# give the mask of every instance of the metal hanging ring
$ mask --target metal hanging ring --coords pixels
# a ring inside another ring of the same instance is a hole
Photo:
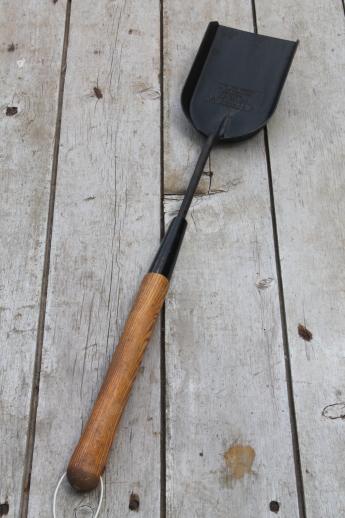
[[[63,481],[66,476],[66,471],[61,477],[58,482],[58,483],[54,492],[53,501],[53,518],[56,518],[56,503],[58,492]],[[98,505],[94,518],[97,518],[99,515],[103,499],[104,490],[104,486],[102,477],[100,477],[101,488],[99,501]]]

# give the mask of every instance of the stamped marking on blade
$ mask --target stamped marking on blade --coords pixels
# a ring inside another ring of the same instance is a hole
[[[227,83],[219,83],[217,91],[214,95],[211,95],[205,100],[212,104],[219,104],[241,111],[251,111],[255,109],[255,105],[257,106],[261,104],[263,95],[259,92],[226,84]]]

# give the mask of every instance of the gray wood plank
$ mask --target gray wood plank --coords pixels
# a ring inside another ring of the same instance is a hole
[[[279,515],[288,518],[298,516],[296,488],[285,374],[285,368],[267,174],[263,138],[261,134],[249,142],[215,149],[208,167],[213,173],[211,185],[209,177],[205,176],[193,205],[186,238],[173,280],[166,310],[167,430],[167,517],[172,518],[223,518],[230,515],[234,518],[272,516],[269,506],[271,501],[279,501]],[[165,6],[164,42],[165,82],[165,211],[167,222],[177,208],[180,193],[185,187],[199,149],[200,141],[184,118],[179,105],[180,91],[208,21],[217,19],[226,25],[252,30],[252,15],[250,2],[221,1],[212,3],[202,0],[196,9],[182,1],[166,1]],[[284,132],[284,120],[277,118],[277,124]]]
[[[0,3],[0,84],[0,130],[1,134],[0,155],[1,183],[0,206],[0,246],[1,250],[0,271],[0,415],[0,500],[1,508],[8,518],[17,518],[19,514],[28,427],[39,314],[53,156],[61,60],[64,32],[66,3],[62,0],[57,4],[40,0],[26,0],[25,5],[19,0],[5,0]]]
[[[300,43],[289,79],[289,86],[286,90],[276,116],[269,125],[269,140],[287,320],[287,325],[303,474],[307,516],[316,518],[345,516],[345,474],[343,462],[344,436],[343,406],[345,394],[344,327],[345,298],[343,269],[345,260],[344,243],[345,187],[344,179],[345,105],[344,95],[345,51],[344,14],[341,1],[324,3],[320,0],[300,2],[293,0],[286,3],[274,1],[256,0],[259,32],[290,38],[300,38]],[[297,331],[300,324],[312,333],[312,340],[302,327]]]
[[[51,263],[39,404],[29,512],[31,518],[47,517],[50,512],[54,488],[67,463],[96,396],[104,373],[142,276],[147,269],[160,235],[160,178],[159,3],[152,0],[144,4],[138,0],[132,2],[103,0],[99,2],[85,0],[72,3],[68,59],[63,111]],[[132,516],[128,501],[132,492],[139,496],[140,504],[137,517],[159,516],[160,498],[160,356],[159,329],[156,330],[125,412],[105,474],[105,500],[101,516]],[[66,482],[58,498],[59,516],[92,516],[89,505],[94,508],[98,494],[79,495],[69,490]]]

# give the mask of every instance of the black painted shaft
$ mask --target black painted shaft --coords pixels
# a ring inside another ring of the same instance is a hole
[[[204,169],[205,164],[213,146],[223,133],[229,119],[227,114],[219,124],[217,131],[206,139],[202,148],[192,176],[182,202],[177,216],[172,221],[162,241],[158,251],[148,272],[160,273],[170,279],[174,268],[187,226],[186,216],[190,207],[192,200]]]
[[[203,173],[205,164],[209,156],[211,150],[214,144],[218,137],[218,134],[214,134],[209,136],[205,141],[199,156],[192,176],[180,207],[179,211],[178,216],[185,218],[187,214],[197,187],[200,181],[200,179]]]

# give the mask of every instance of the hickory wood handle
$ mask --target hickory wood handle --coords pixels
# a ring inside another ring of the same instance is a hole
[[[126,404],[127,400],[156,320],[164,301],[169,285],[169,281],[164,275],[157,273],[147,273],[144,278],[128,318],[122,335],[113,355],[109,368],[88,421],[70,460],[67,471],[68,480],[74,488],[83,491],[88,491],[97,487],[100,477],[104,470],[108,456],[119,421]]]

